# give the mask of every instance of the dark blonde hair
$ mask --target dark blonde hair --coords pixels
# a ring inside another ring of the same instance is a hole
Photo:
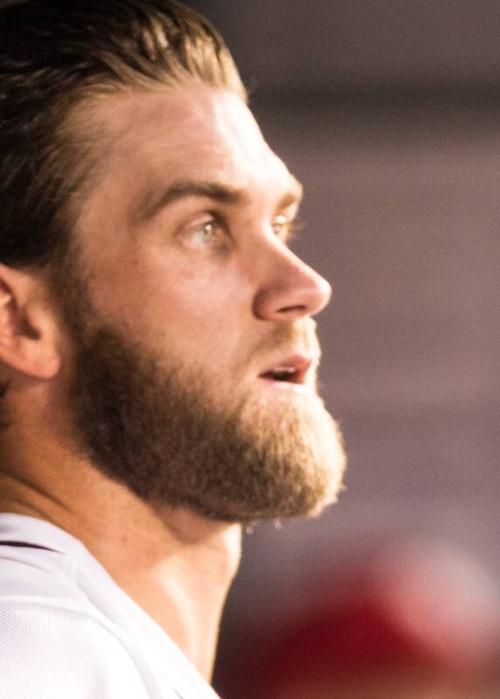
[[[0,11],[0,262],[16,267],[46,266],[66,251],[74,216],[68,213],[90,171],[84,139],[76,139],[68,124],[85,99],[97,94],[133,88],[140,89],[180,85],[190,79],[234,91],[245,99],[245,91],[232,58],[221,37],[203,17],[174,0],[30,0],[21,4],[12,5]]]

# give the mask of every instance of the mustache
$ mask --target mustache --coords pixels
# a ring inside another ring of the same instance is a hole
[[[275,327],[269,334],[262,338],[257,342],[249,353],[246,359],[242,364],[257,363],[268,360],[271,355],[275,356],[281,354],[284,356],[294,354],[303,354],[311,357],[318,362],[322,353],[316,331],[316,323],[312,320],[305,325],[298,327],[293,327],[286,325]]]

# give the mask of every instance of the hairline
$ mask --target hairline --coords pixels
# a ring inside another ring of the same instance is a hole
[[[47,267],[50,271],[53,266],[58,268],[62,260],[74,253],[74,232],[84,205],[96,185],[104,159],[103,152],[110,147],[110,132],[105,128],[106,122],[100,117],[101,130],[91,128],[97,126],[98,119],[96,112],[100,104],[116,97],[172,93],[195,86],[227,91],[239,97],[247,104],[248,96],[243,86],[239,89],[234,85],[205,80],[198,76],[187,73],[183,76],[172,79],[167,73],[165,81],[140,76],[137,81],[105,80],[77,88],[72,91],[70,104],[66,107],[60,119],[59,137],[61,144],[68,149],[73,151],[68,169],[74,188],[70,201],[66,200],[60,211],[60,216],[67,228],[67,238],[62,244],[60,252],[55,251],[52,257],[44,265],[28,265],[34,268]],[[78,164],[74,161],[78,155]]]
[[[111,26],[111,37],[100,43],[85,29],[81,37],[90,44],[88,60],[84,44],[78,40],[70,50],[71,59],[67,70],[56,60],[45,64],[44,39],[40,33],[41,63],[37,66],[34,56],[28,56],[26,67],[8,63],[9,55],[16,56],[17,48],[6,47],[6,94],[9,101],[24,100],[28,106],[23,112],[22,127],[26,135],[21,140],[21,156],[16,155],[15,167],[5,189],[7,205],[5,218],[8,244],[1,259],[4,264],[26,269],[48,269],[64,256],[80,212],[103,162],[109,143],[105,140],[110,131],[102,127],[107,121],[85,123],[92,104],[117,94],[156,92],[197,84],[231,92],[247,102],[246,91],[229,50],[218,33],[203,16],[173,0],[165,0],[165,8],[156,0],[147,1],[148,15],[138,13],[140,0],[126,0],[123,4],[126,8],[117,27]],[[16,193],[8,188],[19,181],[32,214],[15,215]],[[29,97],[26,89],[36,77],[36,69],[40,72],[40,91]],[[7,100],[6,133],[18,133],[13,125],[11,104]],[[27,22],[28,33],[44,27],[44,15],[35,13],[33,27]],[[79,37],[77,26],[70,23],[68,32],[64,27],[63,47],[68,48],[72,30]],[[16,247],[15,222],[20,222],[20,240],[27,239],[24,248]],[[30,225],[33,230],[47,231],[46,245],[41,235],[28,233]],[[130,54],[123,52],[127,40],[132,41]],[[7,7],[4,11],[8,22],[13,20]],[[57,79],[47,82],[53,68]],[[103,13],[103,22],[110,22],[109,14]],[[4,68],[3,55],[0,51],[0,69]],[[9,148],[6,155],[13,159],[13,151]],[[36,150],[30,157],[31,141]],[[187,39],[178,40],[180,30]],[[97,13],[95,1],[91,12]],[[39,36],[34,34],[36,47]]]

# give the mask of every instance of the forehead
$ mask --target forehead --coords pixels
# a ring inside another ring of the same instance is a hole
[[[120,180],[127,184],[130,195],[142,188],[164,187],[173,178],[187,181],[191,179],[226,182],[241,190],[258,187],[269,192],[293,188],[297,185],[283,163],[270,149],[249,109],[240,97],[233,93],[203,86],[193,85],[154,92],[131,92],[99,98],[88,107],[86,123],[91,124],[98,137],[103,158],[97,157],[99,174],[98,179],[104,184],[111,179],[116,187]]]

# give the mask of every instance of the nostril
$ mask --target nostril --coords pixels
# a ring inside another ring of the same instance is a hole
[[[298,313],[296,312],[302,313],[306,313],[307,311],[307,306],[306,306],[302,304],[300,305],[294,305],[286,306],[277,309],[278,314],[279,313],[285,314]]]
[[[326,280],[288,251],[285,259],[281,259],[281,264],[276,264],[267,270],[266,281],[254,298],[253,310],[256,317],[263,320],[273,320],[277,322],[290,322],[302,316],[313,316],[320,312],[327,304],[331,295],[331,287]]]

